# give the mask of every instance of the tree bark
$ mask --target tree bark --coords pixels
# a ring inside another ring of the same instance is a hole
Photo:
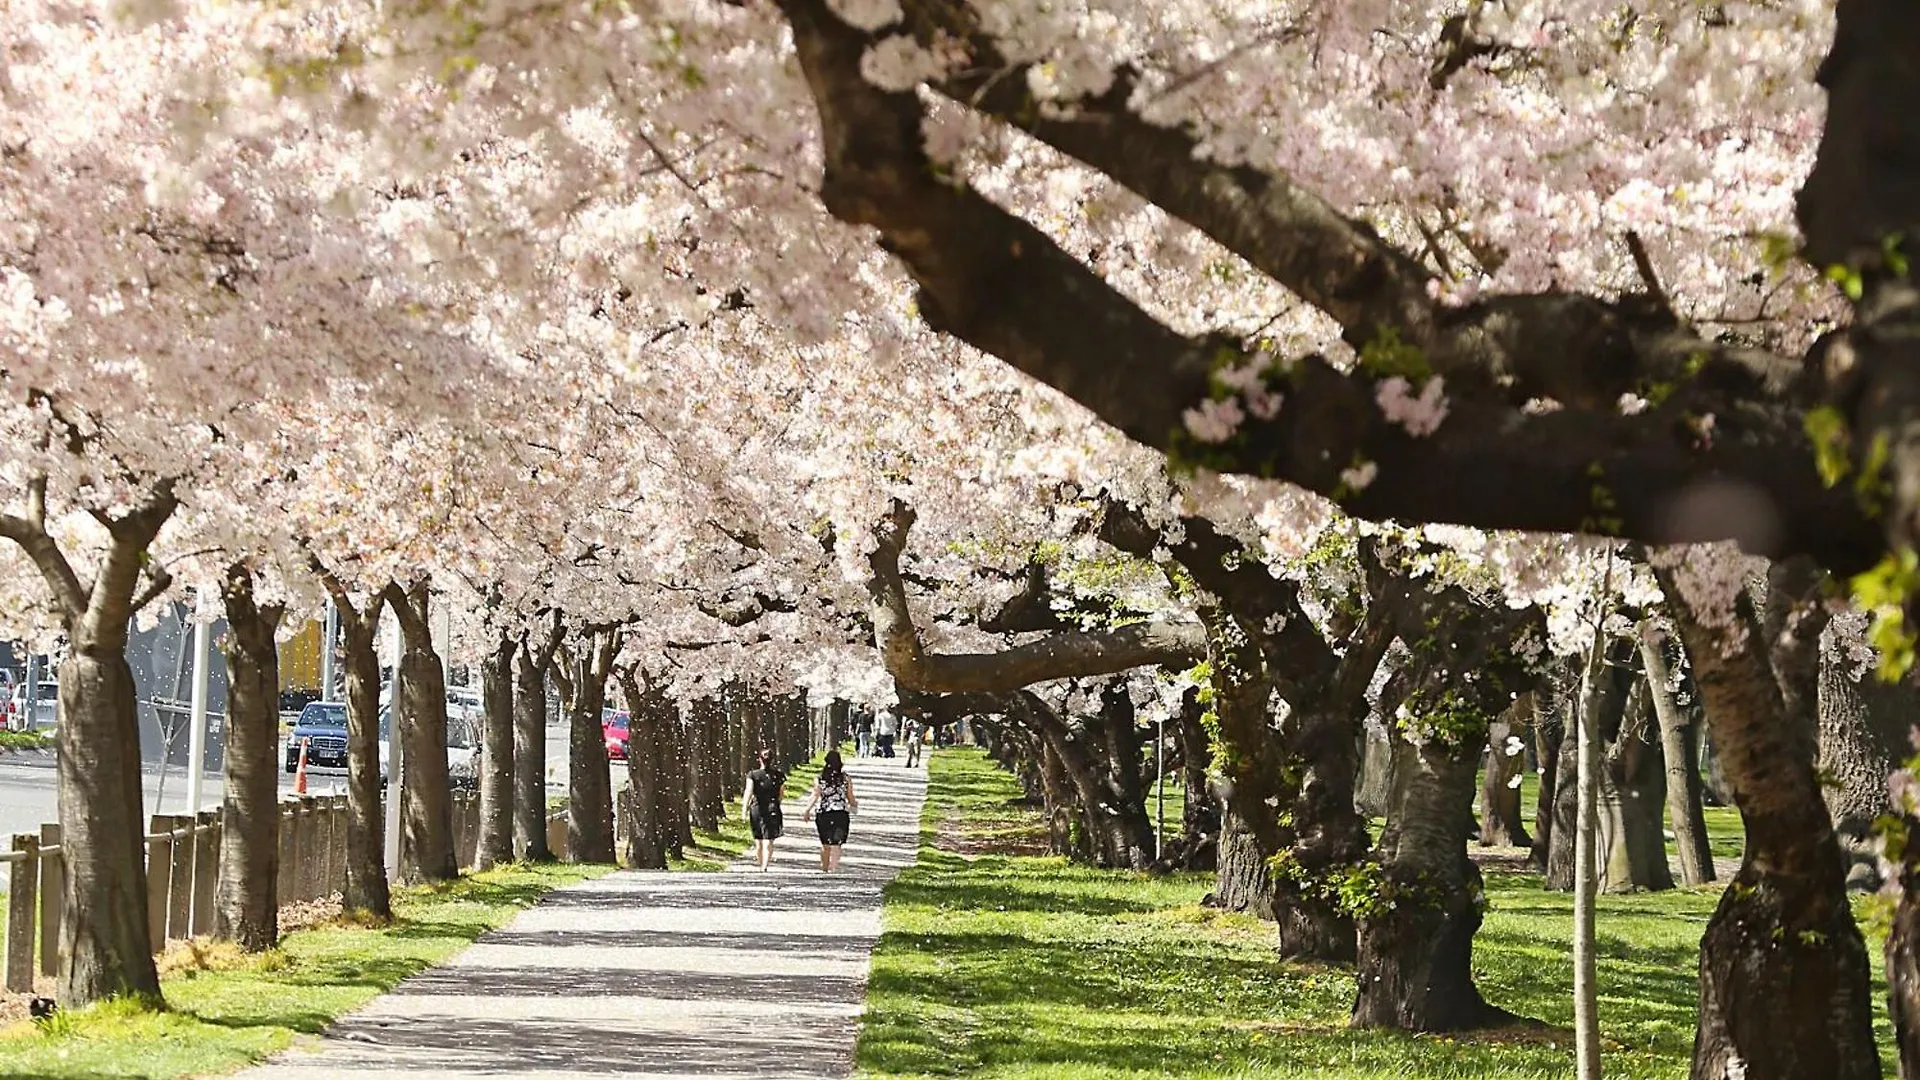
[[[1465,854],[1480,746],[1478,739],[1452,744],[1436,740],[1418,748],[1396,739],[1401,782],[1378,849],[1390,906],[1380,902],[1360,923],[1354,1026],[1412,1031],[1447,1031],[1480,1028],[1513,1021],[1513,1016],[1485,1002],[1471,978],[1472,939],[1480,924],[1483,887],[1479,871]]]
[[[411,884],[455,879],[459,874],[453,846],[447,747],[446,689],[442,662],[433,649],[429,621],[429,583],[424,580],[404,589],[395,584],[388,589],[388,603],[399,618],[402,642],[396,697],[395,737],[404,740],[400,807],[401,819],[401,878]]]
[[[515,660],[514,736],[514,844],[522,861],[549,862],[555,858],[548,844],[546,824],[546,674],[560,639],[560,615],[554,612],[547,632],[537,639],[531,633],[521,641]]]
[[[1653,891],[1669,889],[1674,885],[1666,853],[1661,815],[1665,798],[1665,768],[1645,679],[1637,679],[1628,697],[1620,726],[1605,751],[1602,773],[1600,820],[1603,861],[1600,866],[1600,888],[1608,892]]]
[[[1682,703],[1675,691],[1678,671],[1670,658],[1677,650],[1665,631],[1651,621],[1642,625],[1640,648],[1651,700],[1660,730],[1666,778],[1667,811],[1675,836],[1684,883],[1689,886],[1699,886],[1715,880],[1716,874],[1703,815],[1701,778],[1697,753],[1697,702]]]
[[[1361,767],[1356,793],[1356,803],[1360,810],[1370,817],[1384,817],[1390,808],[1394,789],[1392,741],[1384,726],[1370,719],[1363,734],[1360,753]]]
[[[1557,778],[1544,886],[1551,891],[1570,891],[1574,886],[1574,848],[1577,835],[1576,823],[1577,785],[1570,782],[1577,774],[1578,741],[1569,734],[1562,739],[1556,772]],[[1631,682],[1624,669],[1631,659],[1633,642],[1623,637],[1604,641],[1606,659],[1598,675],[1598,691],[1595,701],[1596,714],[1593,719],[1597,736],[1610,744],[1618,740]],[[1602,790],[1603,803],[1609,797],[1608,791]]]
[[[256,603],[253,574],[244,565],[236,564],[228,569],[222,592],[227,618],[228,723],[224,755],[224,788],[213,936],[235,942],[244,951],[258,953],[278,943],[279,765],[279,670],[275,635],[285,609],[281,605]]]
[[[659,764],[662,757],[660,743],[670,704],[660,694],[644,692],[635,669],[627,668],[620,671],[619,680],[629,716],[628,771],[629,779],[629,813],[628,840],[622,864],[635,869],[665,869],[667,865],[666,827],[661,814],[663,802]]]
[[[1524,752],[1509,753],[1508,739],[1523,740],[1531,734],[1529,720],[1533,707],[1531,695],[1522,695],[1508,712],[1489,724],[1488,747],[1482,785],[1482,824],[1479,842],[1482,847],[1530,847],[1532,841],[1522,820],[1520,788],[1515,780],[1524,775]]]
[[[1274,887],[1270,868],[1250,830],[1234,809],[1233,800],[1229,797],[1222,825],[1213,903],[1226,910],[1249,913],[1269,922],[1274,919],[1273,902]]]
[[[479,827],[475,866],[482,871],[512,861],[514,845],[514,705],[513,680],[517,640],[503,629],[495,629],[491,647],[481,664],[482,714]]]
[[[1708,924],[1701,943],[1699,1016],[1692,1075],[1707,1078],[1739,1074],[1750,1080],[1795,1080],[1809,1076],[1870,1080],[1881,1074],[1872,1032],[1866,949],[1847,900],[1842,855],[1815,775],[1812,716],[1790,713],[1778,673],[1785,652],[1808,647],[1792,636],[1805,630],[1806,614],[1817,607],[1817,586],[1776,565],[1770,577],[1768,608],[1782,612],[1761,620],[1743,595],[1732,631],[1699,616],[1695,606],[1713,602],[1689,593],[1669,554],[1653,561],[1687,653],[1747,831],[1747,856]]]
[[[717,830],[722,810],[723,797],[719,780],[720,764],[724,751],[720,743],[722,735],[719,702],[711,696],[696,699],[691,708],[689,732],[690,810],[693,828],[707,832]]]
[[[611,630],[598,630],[581,643],[581,654],[574,659],[572,685],[569,703],[569,782],[568,839],[570,861],[578,863],[611,863],[616,860],[610,775],[602,718],[605,702],[605,686],[620,643]]]
[[[692,834],[689,778],[688,723],[684,712],[676,702],[668,713],[662,714],[657,769],[662,781],[660,787],[662,799],[660,813],[666,847],[670,856],[679,857],[695,842]]]
[[[1560,762],[1563,742],[1567,733],[1563,669],[1541,677],[1534,694],[1535,708],[1533,720],[1535,755],[1539,763],[1540,780],[1536,798],[1533,839],[1530,861],[1535,869],[1545,874],[1550,864],[1560,791]]]
[[[343,909],[384,922],[392,918],[390,890],[384,859],[386,807],[380,758],[379,703],[380,666],[376,643],[379,615],[384,602],[378,594],[369,599],[367,610],[358,609],[338,582],[329,580],[329,589],[334,596],[342,642],[348,734],[348,800],[346,874]]]
[[[1817,768],[1824,781],[1822,790],[1833,822],[1850,862],[1849,880],[1858,888],[1877,888],[1881,882],[1873,839],[1875,821],[1893,810],[1886,781],[1906,755],[1899,750],[1919,710],[1910,678],[1894,685],[1881,681],[1874,672],[1874,655],[1865,642],[1866,616],[1850,612],[1831,621],[1822,636],[1818,694]]]
[[[1072,821],[1077,807],[1071,782],[1050,740],[1039,738],[1043,795],[1043,805],[1046,819],[1050,854],[1070,858],[1073,851]]]

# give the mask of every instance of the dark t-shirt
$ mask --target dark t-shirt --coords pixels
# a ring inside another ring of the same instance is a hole
[[[756,806],[762,813],[779,813],[779,791],[785,779],[784,774],[777,770],[762,769],[756,768],[747,775],[752,789]]]

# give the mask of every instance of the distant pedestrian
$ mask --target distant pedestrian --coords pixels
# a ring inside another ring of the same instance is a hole
[[[916,767],[920,760],[923,748],[927,738],[928,729],[917,722],[909,721],[906,732],[907,751],[905,766],[909,768]]]
[[[748,772],[743,797],[743,811],[756,845],[756,859],[761,870],[768,870],[773,854],[773,842],[783,834],[782,802],[786,777],[779,769],[771,765],[772,751],[764,748],[757,753],[758,767]]]
[[[812,820],[818,807],[817,828],[822,847],[821,864],[823,872],[833,872],[839,868],[842,847],[848,838],[851,812],[857,812],[858,804],[850,777],[845,772],[838,750],[828,750],[822,771],[816,780],[803,820]]]
[[[878,750],[878,757],[891,758],[895,756],[894,745],[898,727],[898,722],[891,711],[883,707],[879,710],[874,727]]]
[[[864,758],[872,754],[874,718],[870,711],[862,709],[855,721],[855,748],[857,757]]]

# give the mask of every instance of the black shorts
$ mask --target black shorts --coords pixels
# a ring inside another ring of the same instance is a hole
[[[849,829],[849,813],[845,810],[823,811],[816,815],[816,824],[822,846],[835,846],[844,845],[848,837]]]
[[[757,807],[749,812],[749,824],[752,836],[756,840],[777,840],[783,833],[783,816],[778,806],[768,811]]]

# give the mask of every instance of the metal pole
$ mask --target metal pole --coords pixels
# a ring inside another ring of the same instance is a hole
[[[338,611],[330,599],[326,604],[322,625],[321,655],[320,659],[321,675],[320,697],[323,702],[333,702],[335,698],[336,671],[335,666],[335,644],[338,626]]]
[[[207,727],[211,626],[206,621],[195,621],[194,626],[193,682],[191,686],[187,783],[187,813],[198,813],[201,807],[203,773]]]
[[[26,658],[25,683],[25,696],[22,708],[24,713],[21,718],[22,730],[32,731],[37,729],[37,692],[40,679],[40,669],[36,662],[37,655],[29,651]]]
[[[404,741],[401,735],[401,722],[399,676],[401,653],[400,627],[396,616],[387,625],[388,650],[392,663],[393,676],[389,686],[388,706],[389,724],[389,759],[385,827],[385,849],[387,874],[390,882],[398,882],[400,878],[401,824],[404,802],[403,797]]]

